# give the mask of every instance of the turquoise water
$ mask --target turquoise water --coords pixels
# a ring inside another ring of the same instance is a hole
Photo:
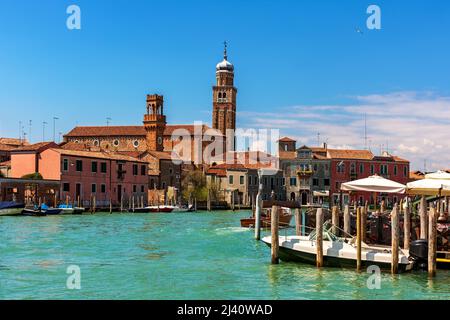
[[[249,212],[225,212],[173,213],[175,214],[101,214],[77,216],[21,217],[0,217],[0,299],[7,299],[450,299],[450,271],[439,270],[435,280],[429,282],[426,273],[419,272],[394,276],[382,274],[381,289],[369,290],[366,284],[369,274],[357,274],[354,270],[326,269],[319,270],[312,266],[292,263],[270,264],[270,250],[265,244],[253,240],[253,231],[239,228],[239,218],[248,216]],[[81,290],[69,290],[66,286],[68,265],[78,265],[81,271]]]

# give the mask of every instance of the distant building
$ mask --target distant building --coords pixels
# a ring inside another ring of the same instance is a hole
[[[235,205],[239,204],[247,206],[254,205],[260,182],[263,188],[261,194],[262,200],[269,200],[272,196],[278,200],[285,200],[284,180],[283,173],[277,166],[278,159],[277,158],[262,152],[250,152],[232,152],[222,158],[234,159],[234,161],[223,162],[212,166],[206,171],[206,174],[208,183],[217,184],[218,188],[223,196],[224,200],[230,205],[234,202]],[[265,169],[266,171],[260,178],[259,176],[259,169]]]
[[[19,178],[27,174],[39,172],[43,179],[59,181],[61,186],[56,195],[59,200],[73,202],[79,200],[86,205],[95,196],[98,206],[107,206],[111,201],[113,205],[119,205],[122,200],[128,201],[133,196],[141,198],[143,196],[146,202],[148,191],[148,174],[147,162],[129,156],[106,152],[73,150],[62,149],[53,143],[39,143],[13,151],[11,160],[12,178]]]
[[[381,155],[375,155],[369,150],[329,149],[325,143],[322,147],[311,147],[303,146],[297,149],[295,140],[286,137],[279,140],[279,147],[280,167],[283,171],[286,181],[287,199],[300,199],[303,204],[313,204],[328,201],[332,204],[341,203],[346,204],[352,201],[363,203],[368,200],[370,204],[383,199],[391,203],[398,201],[404,196],[400,194],[378,194],[375,200],[372,194],[365,192],[341,192],[341,183],[368,177],[376,174],[405,185],[410,180],[409,167],[409,161],[385,152]]]

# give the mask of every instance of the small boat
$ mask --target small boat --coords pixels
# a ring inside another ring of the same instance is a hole
[[[168,206],[166,207],[171,207],[173,209],[172,212],[191,212],[195,211],[195,209],[193,205],[190,205],[186,206]]]
[[[57,209],[61,209],[61,214],[82,214],[85,210],[85,208],[77,207],[73,207],[72,205],[60,204]]]
[[[290,209],[285,207],[280,208],[282,209],[281,213],[279,216],[279,223],[280,227],[285,227],[289,226],[292,216]],[[262,213],[261,214],[261,227],[264,228],[270,228],[271,224],[271,219],[270,210],[272,209],[264,209]],[[240,220],[241,224],[241,227],[248,228],[254,228],[255,224],[255,218],[253,213],[253,216],[248,218],[244,218]]]
[[[11,202],[0,202],[0,216],[7,216],[20,215],[22,212],[24,208],[24,204],[17,203],[13,201],[9,201]]]
[[[38,217],[45,216],[47,215],[44,210],[39,209],[41,208],[36,209],[32,208],[26,208],[22,210],[22,215],[29,216],[34,216]]]
[[[340,238],[334,235],[331,231],[331,223],[324,223],[323,240],[323,262],[325,267],[346,267],[355,268],[357,256],[356,237],[346,238]],[[292,261],[316,265],[316,233],[314,229],[309,236],[279,236],[279,256],[282,261]],[[392,257],[391,248],[386,246],[373,246],[362,243],[361,256],[361,261],[362,267],[368,267],[372,265],[377,265],[383,270],[390,270]],[[401,248],[399,251],[399,262],[398,266],[399,272],[409,271],[413,269],[414,263]],[[267,236],[261,240],[270,247],[271,245],[271,236]]]
[[[151,213],[158,212],[169,213],[173,211],[174,209],[174,207],[172,206],[165,205],[162,205],[158,206],[149,206],[145,208],[149,211],[146,212],[153,212]]]
[[[57,215],[61,213],[62,211],[62,209],[60,208],[51,208],[46,205],[47,204],[42,204],[41,209],[41,210],[45,212],[46,215]]]

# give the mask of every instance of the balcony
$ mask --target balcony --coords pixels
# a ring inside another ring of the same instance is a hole
[[[300,177],[308,177],[312,176],[314,172],[313,171],[312,169],[299,169],[301,170],[297,170],[297,175]]]

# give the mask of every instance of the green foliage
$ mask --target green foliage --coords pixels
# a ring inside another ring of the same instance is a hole
[[[208,192],[207,189],[207,185],[206,178],[203,172],[199,170],[195,170],[189,172],[182,180],[182,190],[183,199],[187,201],[191,198],[193,199],[195,198],[199,201],[206,201]]]
[[[22,179],[27,179],[42,180],[43,178],[41,174],[37,172],[35,173],[27,174],[23,176],[22,175]]]

